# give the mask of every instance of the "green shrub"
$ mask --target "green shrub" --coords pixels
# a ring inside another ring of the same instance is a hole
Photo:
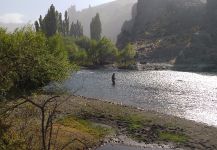
[[[130,68],[130,65],[134,64],[135,62],[136,51],[134,47],[132,46],[134,45],[129,44],[120,52],[119,57],[119,67],[126,68]]]
[[[77,65],[81,66],[85,66],[89,64],[88,56],[87,54],[87,50],[81,47],[80,47],[75,43],[77,39],[76,39],[72,37],[65,37],[64,39],[65,47],[66,51],[67,49],[69,59],[71,63],[75,63]]]
[[[60,36],[56,35],[48,39],[46,38],[44,34],[38,32],[34,32],[31,28],[26,27],[18,30],[11,34],[5,32],[7,31],[0,29],[0,69],[0,78],[1,82],[0,87],[1,96],[3,95],[7,95],[8,92],[16,93],[21,92],[25,92],[37,89],[46,85],[52,81],[59,81],[68,76],[72,68],[67,58],[67,52],[65,51],[63,42]]]
[[[96,50],[97,56],[95,59],[97,64],[101,64],[102,66],[102,64],[111,63],[115,62],[118,55],[118,50],[114,44],[108,39],[104,37],[98,42],[95,52]]]
[[[92,40],[86,37],[83,37],[76,39],[68,37],[65,39],[66,46],[69,53],[70,59],[71,60],[77,64],[80,65],[102,65],[115,62],[118,55],[118,50],[116,47],[109,39],[105,38],[105,37],[98,41]]]

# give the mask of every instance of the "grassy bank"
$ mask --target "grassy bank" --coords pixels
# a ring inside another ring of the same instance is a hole
[[[57,101],[64,102],[58,109],[58,113],[55,119],[53,135],[59,135],[55,139],[57,141],[55,146],[59,148],[72,140],[72,143],[65,149],[81,149],[87,147],[95,147],[103,143],[103,139],[109,135],[120,134],[126,135],[139,142],[165,144],[172,144],[178,147],[189,149],[217,149],[217,145],[216,141],[217,137],[217,129],[213,127],[209,127],[195,122],[154,112],[138,110],[132,107],[114,104],[98,100],[72,96],[66,101],[67,95],[59,97]],[[7,136],[14,132],[18,138],[24,146],[29,136],[34,135],[31,144],[35,143],[40,143],[36,137],[40,138],[39,133],[40,124],[39,123],[39,113],[29,105],[25,105],[11,112],[7,118],[3,118],[5,123],[13,122],[12,126],[7,134]],[[34,97],[35,101],[48,98],[49,96],[42,95]],[[25,125],[22,129],[21,135],[19,135],[20,131],[19,128]]]

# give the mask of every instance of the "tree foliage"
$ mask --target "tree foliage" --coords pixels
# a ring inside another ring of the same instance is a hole
[[[83,37],[83,38],[78,39],[74,42],[78,45],[78,47],[86,51],[88,57],[88,61],[91,62],[92,65],[103,65],[108,63],[112,63],[115,62],[118,54],[118,50],[114,44],[108,39],[104,37],[100,40],[99,41],[88,39],[87,37]]]
[[[47,14],[45,16],[43,20],[44,32],[48,37],[51,36],[55,35],[57,31],[57,22],[58,24],[57,19],[57,17],[55,8],[53,4],[49,7],[51,8],[49,9]]]
[[[70,59],[73,63],[74,60],[76,64],[81,65],[89,66],[90,65],[103,65],[111,63],[114,63],[117,59],[118,53],[119,53],[117,48],[116,47],[109,39],[105,38],[105,37],[98,41],[89,39],[90,38],[85,37],[75,38],[77,39],[69,38],[69,37],[65,39],[65,44],[67,48],[66,48],[69,53]]]
[[[131,64],[135,59],[136,51],[134,47],[132,46],[134,45],[129,44],[121,51],[120,56],[121,63],[124,63],[126,65]]]
[[[114,44],[108,39],[104,37],[98,42],[98,43],[95,50],[96,54],[95,52],[95,57],[94,59],[96,64],[98,64],[102,65],[107,63],[111,63],[115,61],[118,54],[118,50]]]
[[[98,12],[94,18],[93,17],[90,25],[90,27],[91,39],[96,40],[100,40],[101,39],[102,27],[99,14]]]
[[[35,21],[35,28],[37,32],[40,31],[46,34],[47,37],[50,37],[56,34],[57,33],[61,34],[66,36],[69,35],[69,19],[67,11],[65,11],[64,17],[64,21],[62,18],[62,14],[58,12],[55,8],[53,4],[52,4],[48,10],[48,11],[44,18],[40,15],[40,16],[38,21]]]
[[[70,63],[74,63],[80,66],[85,66],[89,63],[87,55],[87,51],[84,49],[80,47],[75,43],[75,39],[71,37],[67,37],[65,38],[64,39],[65,45],[66,51],[67,49],[69,60],[72,62]]]
[[[92,40],[87,37],[83,37],[85,36],[81,37],[75,40],[76,45],[80,46],[79,47],[88,51],[90,48],[91,50],[93,40]]]
[[[57,26],[58,24],[58,33],[63,34],[63,30],[64,26],[63,25],[62,14],[57,12],[58,21]]]
[[[83,35],[83,28],[80,22],[77,20],[77,23],[72,22],[70,29],[69,35],[75,37],[76,38],[84,36]]]
[[[64,18],[65,18],[63,22],[63,33],[65,36],[69,35],[69,17],[67,11],[65,11],[65,13]]]
[[[48,39],[40,32],[35,32],[30,28],[22,28],[24,29],[16,30],[13,34],[6,33],[6,31],[1,29],[0,40],[0,81],[1,79],[0,90],[1,96],[5,95],[9,92],[16,92],[18,91],[23,92],[36,89],[43,86],[47,85],[51,81],[58,81],[69,75],[71,67],[68,61],[66,52],[64,49],[63,42],[60,36],[55,36]]]
[[[36,22],[34,23],[36,32],[39,32],[40,31],[40,27],[38,21],[34,21]]]

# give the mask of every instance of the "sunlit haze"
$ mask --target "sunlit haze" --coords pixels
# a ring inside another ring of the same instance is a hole
[[[47,11],[50,5],[54,4],[57,10],[61,12],[63,12],[68,9],[71,5],[76,5],[76,8],[79,10],[86,8],[90,6],[94,6],[109,2],[114,0],[36,0],[38,1],[32,0],[0,0],[1,1],[0,10],[0,22],[3,23],[27,23],[27,22],[36,20],[39,16],[40,15],[44,15]]]

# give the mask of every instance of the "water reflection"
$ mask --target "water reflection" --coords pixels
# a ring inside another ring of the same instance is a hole
[[[113,71],[105,70],[98,70],[94,71],[86,70],[82,70],[75,74],[68,80],[63,84],[64,88],[69,91],[73,91],[78,88],[82,86],[83,88],[77,93],[80,95],[95,98],[107,99],[122,103],[139,107],[150,110],[154,110],[163,113],[170,114],[205,123],[217,126],[217,75],[200,74],[184,72],[168,71],[116,71],[116,85],[112,86],[111,80],[111,76],[113,73]]]

